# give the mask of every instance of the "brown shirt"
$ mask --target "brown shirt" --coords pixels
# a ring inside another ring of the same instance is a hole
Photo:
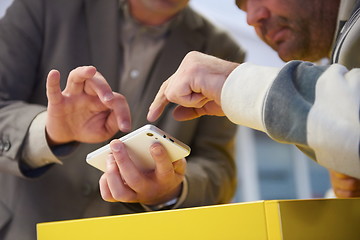
[[[120,87],[119,92],[125,96],[131,106],[135,102],[141,97],[142,89],[146,86],[146,82],[151,71],[153,64],[148,63],[154,63],[156,58],[164,44],[168,33],[176,18],[162,25],[156,26],[151,26],[145,25],[139,22],[130,15],[129,7],[126,1],[120,0],[120,43],[123,49],[124,55],[122,56],[124,60],[122,68],[120,79]]]

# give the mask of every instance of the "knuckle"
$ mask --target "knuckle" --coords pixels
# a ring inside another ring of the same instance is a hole
[[[202,68],[201,67],[200,63],[195,63],[189,66],[188,67],[186,70],[186,74],[191,74],[188,76],[194,76],[199,72],[200,72]]]
[[[113,194],[113,196],[116,201],[123,202],[135,202],[136,200],[136,199],[135,195],[130,192],[131,191],[120,191],[115,194]]]
[[[113,191],[112,194],[112,198],[113,196],[114,200],[124,202],[127,200],[126,195],[123,195],[125,194],[121,191]]]
[[[200,53],[196,51],[191,51],[187,53],[185,57],[185,59],[190,59],[197,58],[198,57]]]
[[[176,102],[178,98],[177,99],[176,92],[171,91],[167,90],[164,92],[164,94],[169,102]]]
[[[113,202],[114,200],[110,194],[104,193],[101,192],[101,195],[103,199],[104,200],[108,202]]]

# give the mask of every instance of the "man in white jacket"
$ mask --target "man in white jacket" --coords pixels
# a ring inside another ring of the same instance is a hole
[[[291,61],[281,68],[258,66],[249,63],[237,64],[195,52],[189,53],[184,59],[176,73],[163,84],[149,111],[148,120],[153,121],[158,118],[169,101],[181,105],[174,110],[174,117],[178,120],[186,120],[205,115],[226,115],[232,122],[265,132],[274,140],[285,143],[294,144],[307,155],[325,167],[343,174],[332,175],[334,191],[339,196],[357,196],[360,192],[359,182],[360,174],[359,146],[360,130],[359,118],[360,100],[360,53],[360,0],[287,0],[265,0],[261,1],[247,0],[238,0],[237,5],[247,13],[248,24],[252,25],[259,36],[276,51],[283,60]],[[289,60],[296,59],[315,61],[328,56],[332,64],[325,66],[317,66],[309,62]]]

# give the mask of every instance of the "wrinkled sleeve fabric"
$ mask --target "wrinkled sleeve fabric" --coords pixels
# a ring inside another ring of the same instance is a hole
[[[311,158],[325,167],[356,177],[360,177],[359,143],[360,135],[359,113],[360,103],[360,69],[354,69],[350,71],[343,66],[338,64],[327,66],[317,66],[309,62],[291,61],[282,68],[262,67],[248,63],[242,64],[230,74],[222,90],[222,107],[226,115],[232,122],[262,131],[278,142],[294,144]]]
[[[40,30],[42,27],[42,18],[40,2],[41,1],[31,2],[32,8],[29,8],[28,1],[15,1],[7,10],[7,14],[1,19],[0,32],[0,126],[0,142],[7,142],[9,147],[6,149],[0,148],[0,171],[9,173],[20,176],[24,176],[18,164],[21,160],[21,153],[23,149],[26,136],[30,125],[33,120],[38,114],[47,108],[37,104],[31,104],[27,102],[31,95],[37,83],[35,70],[39,68],[37,64],[41,54],[42,34]]]
[[[56,163],[57,164],[62,164],[61,160],[56,157],[53,152],[48,145],[46,138],[46,131],[45,129],[47,113],[48,112],[44,111],[36,116],[36,117],[32,122],[29,128],[28,134],[25,140],[24,145],[24,149],[22,154],[23,160],[28,166],[34,169],[50,164]],[[38,144],[31,144],[36,143]]]

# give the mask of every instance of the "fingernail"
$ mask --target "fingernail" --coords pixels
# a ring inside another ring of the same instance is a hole
[[[147,120],[151,122],[151,119],[152,121],[150,110],[147,115]]]
[[[115,96],[111,93],[106,93],[103,98],[104,101],[109,101],[113,99],[114,97]]]
[[[155,121],[153,112],[151,111],[149,111],[147,115],[147,120],[150,122],[154,122]]]
[[[122,147],[122,145],[118,143],[113,143],[115,144],[111,144],[111,150],[114,152],[120,152]]]
[[[122,123],[121,121],[120,129],[123,131],[129,131],[130,129],[130,123],[127,121],[123,121]]]
[[[156,155],[162,155],[163,153],[162,148],[160,146],[156,145],[154,147],[153,145],[152,152]]]

